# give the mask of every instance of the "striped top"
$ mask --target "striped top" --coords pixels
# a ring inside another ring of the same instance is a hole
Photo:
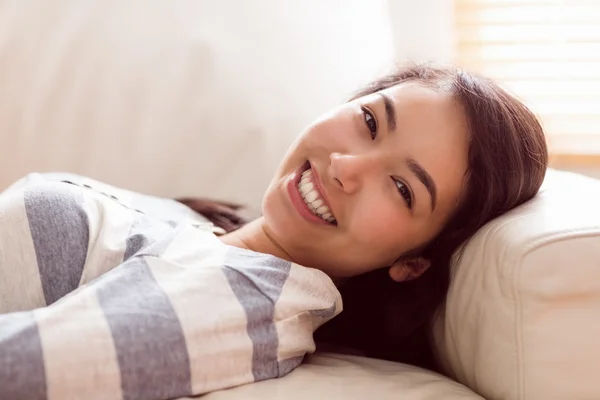
[[[170,200],[141,195],[78,176],[61,174],[32,174],[0,193],[0,399],[74,399],[168,399],[200,394],[252,382],[283,376],[299,365],[304,355],[315,350],[312,334],[318,327],[341,311],[341,297],[332,281],[321,271],[300,266],[272,256],[224,245],[215,235],[212,225],[183,205]]]

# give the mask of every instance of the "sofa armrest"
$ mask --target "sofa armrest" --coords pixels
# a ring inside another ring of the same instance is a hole
[[[570,173],[550,170],[540,192],[532,201],[489,223],[466,245],[463,255],[454,268],[451,285],[447,301],[434,325],[434,340],[436,351],[448,374],[490,399],[600,399],[600,383],[597,378],[600,353],[598,342],[600,333],[600,181]]]

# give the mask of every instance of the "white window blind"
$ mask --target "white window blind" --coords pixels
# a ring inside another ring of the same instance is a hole
[[[600,154],[600,0],[454,0],[457,35],[457,50],[458,64],[495,79],[511,92],[519,97],[540,117],[548,136],[551,151],[557,153],[591,153]]]

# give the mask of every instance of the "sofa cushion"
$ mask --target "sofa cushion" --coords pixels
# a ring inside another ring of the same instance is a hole
[[[403,399],[408,400],[478,400],[483,399],[468,388],[438,374],[407,365],[361,357],[328,353],[318,353],[307,357],[302,365],[285,377],[251,384],[206,395],[202,399],[211,400],[222,400],[239,399],[252,400],[275,399],[298,400],[302,399],[321,400],[341,399],[348,400],[362,400],[366,399],[389,400]]]
[[[550,170],[539,194],[531,201],[486,225],[466,246],[463,255],[453,269],[452,281],[447,301],[434,325],[434,342],[436,350],[448,373],[488,399],[600,399],[600,383],[598,379],[600,324],[600,181],[571,173]]]

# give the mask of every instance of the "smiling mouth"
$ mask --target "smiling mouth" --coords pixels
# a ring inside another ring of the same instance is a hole
[[[298,184],[298,189],[305,203],[313,214],[332,225],[338,225],[335,217],[328,206],[325,203],[323,194],[319,190],[317,185],[315,182],[312,169],[311,169],[310,164],[307,169],[302,173],[300,181]]]

